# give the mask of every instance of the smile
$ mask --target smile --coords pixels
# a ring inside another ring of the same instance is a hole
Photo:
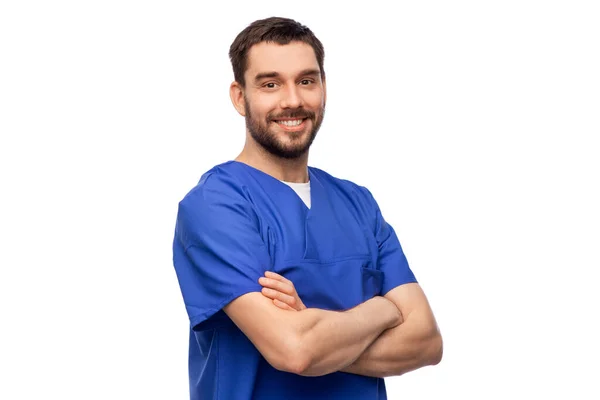
[[[293,120],[283,120],[275,121],[279,124],[284,125],[288,127],[293,127],[298,126],[305,120],[303,119],[297,119]]]
[[[303,130],[306,124],[306,118],[302,118],[300,119],[278,120],[273,121],[275,122],[282,128],[287,131],[298,131]]]

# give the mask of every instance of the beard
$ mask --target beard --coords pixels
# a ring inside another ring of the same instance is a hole
[[[269,113],[266,117],[265,121],[261,121],[252,115],[249,103],[244,96],[246,114],[245,116],[246,126],[253,139],[264,149],[271,154],[279,158],[290,159],[296,159],[305,154],[309,149],[313,142],[322,123],[324,117],[325,107],[321,107],[318,117],[315,112],[301,108],[285,111],[277,115]],[[269,129],[269,126],[272,121],[281,118],[305,118],[312,121],[312,128],[308,135],[303,131],[297,132],[284,132],[283,134],[288,136],[290,143],[286,143],[278,138],[279,133]]]

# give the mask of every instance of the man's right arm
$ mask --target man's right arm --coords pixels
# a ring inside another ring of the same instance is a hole
[[[397,326],[401,321],[401,314],[394,304],[383,297],[377,296],[349,310],[341,312],[310,308],[292,313],[275,306],[272,301],[258,292],[252,292],[239,297],[223,308],[225,312],[252,342],[269,363],[276,369],[306,376],[319,376],[338,371],[354,362],[378,337],[385,330]]]

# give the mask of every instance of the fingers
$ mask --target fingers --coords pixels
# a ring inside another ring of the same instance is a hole
[[[265,274],[268,278],[274,279],[288,284],[292,286],[293,288],[293,283],[289,280],[282,276],[274,272],[270,271],[266,271]]]
[[[276,273],[269,271],[265,271],[265,277],[260,277],[259,282],[263,287],[262,292],[265,296],[281,304],[280,308],[286,309],[290,308],[299,311],[307,308],[306,307],[299,297],[293,284],[291,281]]]
[[[297,310],[284,303],[277,299],[274,299],[273,302],[276,306],[285,310],[295,311]]]
[[[258,282],[264,287],[270,288],[284,293],[289,295],[293,295],[295,291],[294,287],[291,283],[287,283],[282,281],[269,278],[261,277]]]
[[[296,298],[287,294],[281,292],[276,290],[264,287],[261,291],[263,295],[273,300],[278,300],[278,301],[287,305],[295,309],[296,303]]]
[[[307,308],[299,297],[296,298],[296,303],[295,308],[299,311],[303,310]]]

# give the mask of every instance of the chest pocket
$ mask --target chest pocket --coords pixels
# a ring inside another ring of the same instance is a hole
[[[276,268],[275,272],[279,273],[292,281],[300,297],[306,306],[339,311],[351,308],[381,293],[383,281],[383,272],[372,268],[370,258],[366,256],[340,259],[328,262],[322,262],[315,260],[300,260],[296,262],[290,262],[280,268]]]
[[[273,260],[272,270],[292,281],[300,297],[306,306],[332,310],[347,310],[377,295],[381,295],[384,277],[384,273],[378,269],[378,246],[374,235],[363,222],[352,217],[348,209],[338,209],[337,212],[332,208],[327,216],[327,223],[320,219],[314,218],[305,226],[294,226],[289,229],[274,229],[269,241],[269,251]],[[305,238],[306,242],[290,240],[290,237]],[[296,234],[300,229],[303,235]]]

